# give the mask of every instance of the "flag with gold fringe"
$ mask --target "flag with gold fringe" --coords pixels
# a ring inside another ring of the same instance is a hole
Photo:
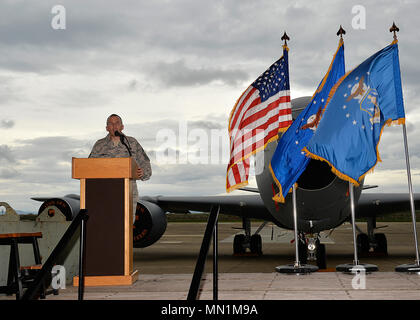
[[[312,137],[321,119],[323,107],[325,106],[330,90],[345,73],[344,50],[344,44],[341,38],[339,44],[327,72],[321,81],[310,102],[306,108],[300,113],[289,128],[283,135],[279,141],[269,167],[274,180],[279,188],[279,192],[273,197],[274,201],[281,202],[285,202],[285,197],[292,186],[296,182],[307,166],[310,160],[305,154],[302,149]]]
[[[378,146],[384,126],[393,123],[401,124],[405,122],[405,114],[404,110],[397,40],[373,55],[340,79],[331,91],[327,102],[322,120],[317,130],[305,148],[306,155],[314,159],[325,161],[332,167],[332,171],[340,178],[351,182],[357,186],[367,173],[371,171],[380,160]]]
[[[229,192],[247,184],[248,182],[250,162],[249,157],[265,148],[267,144],[277,139],[279,131],[286,131],[292,122],[290,98],[289,73],[288,64],[288,47],[284,45],[283,56],[274,63],[249,86],[237,101],[231,113],[229,120],[230,154],[230,159],[227,170],[226,183],[226,190]]]

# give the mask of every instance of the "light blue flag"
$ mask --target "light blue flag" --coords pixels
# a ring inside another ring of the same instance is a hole
[[[393,122],[400,124],[405,122],[405,115],[403,101],[397,41],[373,55],[343,77],[331,91],[331,100],[327,102],[326,108],[320,125],[305,149],[306,153],[312,158],[327,161],[336,175],[343,179],[358,185],[367,173],[372,170],[380,159],[378,150],[378,146],[383,128],[385,124],[389,125]]]
[[[321,118],[322,112],[327,100],[329,92],[336,83],[345,73],[344,50],[343,40],[341,38],[339,44],[327,73],[321,81],[308,106],[303,110],[284,134],[279,141],[275,152],[272,158],[270,166],[270,170],[274,180],[279,188],[279,193],[274,196],[273,200],[280,202],[284,202],[285,197],[292,186],[296,182],[307,166],[310,160],[302,150],[313,135]]]

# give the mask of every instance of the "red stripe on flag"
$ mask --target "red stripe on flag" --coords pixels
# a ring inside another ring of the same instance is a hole
[[[292,114],[292,111],[290,107],[286,107],[284,108],[279,110],[279,116],[285,115]]]
[[[248,114],[249,108],[253,108],[261,103],[260,98],[261,97],[257,97],[256,99],[252,101],[250,105],[248,107],[247,111],[242,114],[238,128],[243,128],[243,122],[246,115]]]
[[[290,96],[283,96],[269,104],[261,110],[256,112],[253,115],[252,112],[254,111],[251,109],[258,107],[259,104],[250,106],[244,116],[248,114],[252,114],[252,115],[247,118],[243,120],[239,127],[243,128],[247,126],[254,121],[265,116],[267,113],[274,109],[279,107],[281,103],[282,104],[286,104],[284,108],[280,107],[279,110],[279,114],[281,115],[286,114],[288,113],[282,113],[281,114],[282,110],[285,110],[285,112],[289,112],[286,110],[290,110],[289,114],[290,112],[291,114],[290,106],[289,108],[287,104],[286,103],[290,102]]]
[[[269,104],[268,106],[261,110],[252,114],[241,122],[241,124],[239,127],[240,129],[248,127],[251,124],[267,115],[269,112],[278,108],[279,104],[276,100],[275,102]],[[247,114],[249,114],[248,111]]]
[[[244,106],[250,98],[252,95],[257,89],[253,87],[254,88],[250,91],[242,102],[240,106],[235,111],[233,120],[231,123],[230,128],[234,128],[236,125],[236,123],[240,114],[241,114],[242,110],[244,107]],[[257,100],[256,98],[254,101]]]
[[[241,183],[241,179],[238,167],[237,168],[237,164],[233,165],[231,169],[232,169],[232,171],[236,184],[237,184]]]
[[[256,135],[257,131],[266,129],[273,123],[277,121],[278,121],[278,114],[277,114],[272,117],[266,122],[262,124],[258,127],[251,130],[250,130],[243,135],[237,138],[234,143],[231,147],[231,151],[233,151],[235,146],[237,146],[251,138]],[[276,128],[276,134],[279,128]]]
[[[294,121],[290,120],[288,121],[284,121],[280,123],[279,128],[285,128],[289,127],[292,123]]]
[[[270,139],[276,135],[277,135],[278,132],[277,129],[276,130],[272,130],[266,137],[255,142],[244,149],[235,154],[233,160],[236,159],[240,159],[249,155],[258,148],[264,146],[268,141]]]
[[[237,162],[245,157],[249,155],[259,147],[261,147],[265,145],[270,139],[278,134],[278,129],[276,128],[272,130],[265,136],[265,137],[255,142],[244,149],[239,150],[234,156],[230,159],[228,167],[230,167],[233,163]]]

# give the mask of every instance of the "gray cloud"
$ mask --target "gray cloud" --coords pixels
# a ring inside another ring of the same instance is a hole
[[[234,86],[248,79],[248,76],[246,72],[242,70],[227,70],[212,68],[194,68],[187,66],[184,60],[179,60],[175,62],[171,63],[160,62],[150,69],[150,76],[157,79],[168,87],[176,87],[204,85],[212,83],[214,81],[220,81],[224,84]]]
[[[138,86],[138,81],[136,79],[132,79],[129,83],[128,86],[128,90],[131,91],[136,90]]]
[[[9,76],[1,76],[0,74],[0,104],[4,105],[15,102],[20,100],[19,93],[21,88],[20,88],[14,83],[13,78],[8,75]],[[0,127],[2,127],[1,123]]]
[[[225,173],[226,167],[223,165],[193,165],[189,164],[179,165],[169,165],[161,166],[154,164],[152,166],[153,170],[153,174],[150,180],[146,183],[139,183],[141,195],[181,195],[185,194],[192,195],[212,195],[225,192]]]
[[[182,119],[178,120],[166,119],[138,124],[126,124],[124,132],[130,136],[136,137],[143,147],[151,160],[153,164],[160,165],[159,161],[166,163],[179,163],[183,161],[190,163],[198,162],[204,165],[202,169],[209,164],[223,164],[227,163],[228,152],[227,115],[207,114],[201,119],[188,120]]]
[[[181,118],[177,120],[171,119],[161,119],[154,121],[132,124],[126,122],[124,131],[125,130],[126,134],[136,137],[142,141],[144,141],[146,145],[155,141],[157,134],[160,130],[169,130],[178,135],[180,131],[185,125],[187,132],[192,129],[217,130],[221,130],[226,127],[227,129],[228,115],[207,114],[201,119],[189,119]]]
[[[55,157],[57,152],[62,152],[68,150],[78,151],[86,148],[86,142],[81,142],[80,140],[63,136],[52,136],[48,137],[42,137],[30,139],[17,139],[16,142],[22,146],[17,149],[20,156],[24,157],[32,154],[34,158],[41,157]]]
[[[56,3],[52,0],[26,6],[19,2],[3,2],[0,14],[4,26],[0,31],[0,35],[5,45],[0,48],[0,67],[12,70],[39,72],[65,72],[69,67],[88,73],[105,70],[148,70],[152,64],[157,72],[155,76],[165,84],[177,87],[202,85],[217,80],[229,85],[235,85],[251,77],[257,77],[267,66],[281,55],[281,36],[284,29],[290,34],[290,67],[291,81],[297,85],[313,90],[325,73],[338,42],[335,33],[341,23],[348,32],[345,37],[347,67],[351,68],[389,42],[388,24],[394,19],[401,24],[401,47],[401,65],[417,66],[417,41],[410,34],[420,26],[416,19],[407,19],[418,9],[415,2],[405,1],[403,5],[397,6],[391,1],[387,1],[364,4],[367,11],[367,30],[355,30],[351,28],[353,3],[322,1],[316,3],[259,1],[241,1],[241,5],[228,1],[199,2],[191,0],[181,0],[174,4],[158,1],[126,1],[104,5],[101,1],[68,1],[61,1],[67,11],[67,30],[55,31],[49,26],[52,18],[51,9]],[[413,68],[404,68],[406,75],[405,84],[418,83]],[[157,57],[165,57],[174,62],[157,62]],[[134,89],[139,83],[130,81],[129,88]],[[374,12],[385,12],[381,16]]]
[[[9,146],[5,145],[0,145],[0,160],[2,159],[6,160],[6,161],[11,163],[15,162],[15,157],[12,152],[12,151]]]
[[[399,41],[401,70],[407,118],[410,153],[413,168],[420,167],[419,116],[416,107],[420,102],[418,57],[420,53],[417,31],[420,27],[420,20],[416,18],[420,8],[417,1],[372,1],[364,5],[367,12],[366,29],[355,30],[351,27],[353,2],[320,0],[315,2],[293,1],[250,0],[232,1],[217,0],[209,2],[192,0],[165,1],[129,0],[114,2],[71,0],[60,1],[67,11],[67,29],[58,31],[51,28],[51,8],[58,3],[52,0],[34,2],[5,0],[0,3],[0,40],[0,101],[3,112],[0,122],[0,129],[8,129],[8,138],[0,148],[0,176],[16,189],[10,197],[24,204],[29,194],[55,195],[78,192],[78,182],[70,178],[71,156],[86,157],[94,143],[94,139],[68,138],[76,134],[91,134],[94,121],[86,118],[94,114],[116,110],[132,115],[140,114],[145,120],[141,123],[126,122],[125,134],[137,137],[151,157],[155,159],[159,146],[155,140],[158,130],[170,129],[179,138],[179,122],[188,120],[188,130],[203,129],[207,134],[212,130],[226,131],[228,117],[233,104],[246,87],[282,54],[282,34],[286,30],[290,37],[289,65],[292,97],[297,89],[312,93],[327,70],[338,43],[336,32],[341,23],[346,30],[345,41],[346,70],[349,70],[392,41],[392,35],[387,31],[394,19],[400,28]],[[189,165],[169,166],[154,162],[154,173],[150,181],[141,184],[142,194],[205,194],[224,191],[226,165]],[[385,128],[379,149],[383,160],[378,170],[400,170],[404,165],[401,129]],[[218,114],[208,115],[208,103],[204,111],[197,96],[203,93]],[[187,151],[178,146],[166,146],[179,157]],[[132,109],[140,100],[157,108]],[[34,129],[40,126],[49,128],[53,122],[51,132]],[[19,127],[19,135],[20,139],[10,137]],[[79,118],[82,125],[76,126]]]
[[[83,141],[66,137],[44,137],[41,138],[18,140],[19,146],[14,148],[14,154],[18,164],[14,168],[19,174],[19,179],[28,183],[55,185],[65,183],[69,181],[71,176],[71,157],[86,157],[90,151],[89,144]]]
[[[395,125],[384,128],[378,150],[382,160],[378,165],[379,170],[406,170],[405,153],[402,129],[401,125]],[[410,161],[410,167],[413,169],[420,168],[420,142],[416,137],[420,135],[420,130],[414,124],[409,121],[406,121],[408,142]]]
[[[0,121],[0,128],[9,129],[13,127],[14,127],[15,123],[13,120],[10,120],[4,119]]]
[[[2,168],[0,171],[0,179],[9,179],[17,177],[19,175],[18,171],[12,168]]]
[[[182,184],[186,182],[195,183],[199,181],[204,181],[210,178],[221,179],[225,178],[226,172],[225,173],[226,167],[225,165],[195,165],[189,164],[167,165],[163,166],[156,164],[153,166],[154,172],[153,183]]]
[[[7,145],[0,145],[0,179],[12,179],[19,176],[19,172],[15,169],[19,162],[15,154],[14,150]]]

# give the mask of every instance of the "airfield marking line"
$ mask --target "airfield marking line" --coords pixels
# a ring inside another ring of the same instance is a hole
[[[176,234],[178,235],[164,235],[164,237],[201,237],[205,236],[203,234],[197,235],[184,235],[180,234],[182,235]]]
[[[184,242],[182,241],[162,241],[158,243],[165,244],[180,244]]]

